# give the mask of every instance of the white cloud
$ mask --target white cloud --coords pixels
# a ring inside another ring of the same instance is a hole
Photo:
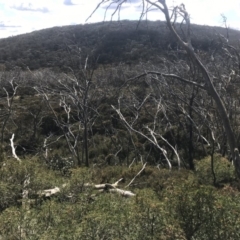
[[[42,8],[37,7],[37,8],[32,6],[31,4],[26,5],[22,4],[21,5],[15,6],[15,5],[11,7],[11,8],[21,11],[26,11],[35,12],[48,13],[49,11],[47,7],[40,7]]]
[[[240,10],[240,0],[227,0],[227,4],[225,0],[168,0],[167,3],[169,7],[178,5],[184,3],[191,17],[192,24],[193,23],[204,25],[208,25],[221,26],[222,22],[221,14],[223,14],[227,17],[229,25],[238,29],[240,25],[240,18],[239,14]],[[130,0],[131,3],[124,4],[124,6],[131,6],[131,8],[123,9],[121,13],[121,19],[138,19],[141,13],[142,9],[142,1],[136,0]],[[152,11],[147,13],[147,18],[150,20],[164,20],[164,15],[159,11]],[[114,11],[110,9],[107,15],[107,20],[111,19],[111,14]],[[114,19],[117,20],[117,13]],[[101,9],[101,14],[104,15]],[[235,16],[233,19],[233,15]]]
[[[40,29],[56,26],[84,23],[101,0],[21,0],[0,0],[0,23],[4,24],[2,28],[0,28],[0,37],[4,37]],[[192,23],[221,26],[221,16],[222,12],[227,18],[229,26],[235,28],[240,27],[240,0],[235,0],[223,0],[167,0],[168,5],[184,3],[191,16]],[[141,4],[141,0],[131,0],[124,4],[121,13],[121,19],[138,19],[142,11],[135,11]],[[88,21],[87,23],[103,21],[104,17],[105,9],[99,8]],[[151,20],[163,20],[164,18],[161,12],[152,11],[148,13],[147,17]],[[104,20],[110,20],[112,11],[112,9],[107,14],[107,18]],[[20,26],[16,28],[4,27],[5,26]],[[113,20],[117,20],[117,13]]]

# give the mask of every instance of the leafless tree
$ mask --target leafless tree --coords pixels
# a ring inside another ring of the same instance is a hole
[[[96,89],[93,81],[94,73],[94,68],[90,67],[88,62],[89,60],[88,55],[82,63],[80,48],[74,48],[74,52],[79,58],[78,68],[68,68],[68,73],[59,74],[51,73],[48,76],[49,81],[46,85],[42,82],[39,86],[35,88],[45,99],[48,106],[53,114],[53,117],[57,125],[62,131],[70,151],[76,160],[78,165],[82,165],[83,160],[88,168],[89,165],[89,156],[88,151],[89,133],[95,120],[98,115],[97,106],[90,103],[90,100],[97,99],[98,96],[95,91]],[[56,102],[58,106],[64,114],[60,116],[56,111]],[[82,142],[82,150],[80,151],[80,142]],[[82,157],[79,155],[82,151]]]
[[[164,14],[166,21],[168,27],[170,31],[177,40],[180,47],[182,51],[184,51],[191,60],[191,62],[194,67],[199,73],[199,77],[198,81],[193,81],[177,75],[177,74],[149,71],[142,74],[142,76],[152,74],[157,74],[169,78],[184,82],[191,85],[196,86],[206,91],[213,100],[215,104],[222,122],[227,138],[228,143],[235,168],[238,177],[240,177],[240,157],[235,135],[231,124],[224,100],[219,94],[214,83],[217,82],[213,75],[203,62],[200,57],[195,51],[192,45],[191,36],[191,29],[190,16],[186,9],[184,4],[179,5],[169,9],[165,0],[152,1],[150,0],[142,0],[142,13],[140,19],[153,8],[157,9]],[[120,13],[122,5],[127,1],[125,0],[118,0],[114,2],[117,6],[112,14]],[[239,54],[237,50],[229,45],[225,45],[230,49],[235,51],[236,61],[238,66],[240,66],[239,58]],[[111,7],[112,1],[108,0],[102,0],[97,6],[93,13],[103,4],[109,4]],[[181,18],[181,34],[177,31],[176,26],[176,20]],[[214,57],[212,59],[214,62]]]
[[[213,131],[213,121],[208,115],[208,110],[211,103],[211,99],[207,98],[205,92],[197,86],[187,85],[184,83],[175,81],[156,73],[154,74],[147,74],[138,78],[138,76],[128,79],[122,87],[120,92],[120,96],[118,100],[118,107],[112,106],[118,114],[120,118],[129,131],[133,132],[149,141],[154,148],[158,149],[161,153],[156,161],[160,163],[166,161],[170,169],[173,164],[177,163],[178,167],[182,165],[193,170],[194,166],[193,159],[201,152],[206,155],[207,153],[206,147],[209,148],[211,138],[207,134],[208,130]],[[154,68],[154,66],[148,66],[146,63],[142,66],[136,67],[135,74],[141,69]],[[166,63],[163,63],[160,68],[167,71]],[[184,75],[184,69],[178,69],[178,72]],[[198,154],[193,155],[197,149]]]
[[[0,116],[2,120],[1,123],[1,141],[2,145],[4,141],[4,135],[6,128],[8,122],[12,115],[13,111],[13,106],[14,100],[16,97],[17,91],[19,86],[18,79],[19,75],[19,71],[17,70],[10,73],[1,75],[1,89],[5,95],[2,99],[2,101],[4,97],[6,99],[1,110],[1,114]]]

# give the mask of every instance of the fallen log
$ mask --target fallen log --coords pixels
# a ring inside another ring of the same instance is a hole
[[[124,197],[132,197],[136,195],[133,192],[124,190],[119,188],[117,188],[119,182],[120,182],[124,179],[122,178],[112,184],[106,183],[102,184],[98,184],[86,183],[82,186],[86,188],[91,188],[99,191],[100,192],[104,192],[117,193]],[[55,187],[51,189],[47,189],[38,191],[37,194],[40,197],[50,197],[56,195],[62,191],[60,190],[66,186],[66,184],[63,184],[61,188],[59,187]]]
[[[137,195],[133,193],[134,192],[124,190],[117,188],[112,188],[114,189],[110,189],[109,192],[116,193],[117,193],[123,196],[124,197],[133,197]]]
[[[39,197],[52,197],[50,196],[55,195],[61,191],[59,187],[55,187],[55,188],[43,190],[38,191],[37,194]]]
[[[130,191],[123,190],[119,188],[117,188],[118,183],[122,181],[124,179],[122,178],[116,182],[112,184],[108,183],[98,184],[90,184],[88,183],[84,184],[84,187],[92,187],[92,188],[97,190],[101,192],[104,192],[117,193],[123,196],[124,197],[132,197],[136,196],[136,194]]]
[[[113,193],[117,193],[125,197],[132,197],[136,195],[136,194],[132,193],[134,192],[124,190],[117,188],[119,182],[120,182],[124,179],[122,178],[120,179],[116,182],[113,184],[106,183],[104,184],[100,184],[94,185],[96,184],[90,184],[88,183],[84,184],[84,187],[93,187],[91,188],[101,191],[99,192],[104,192],[104,191]]]

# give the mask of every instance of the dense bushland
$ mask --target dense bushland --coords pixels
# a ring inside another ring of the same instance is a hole
[[[129,64],[134,64],[140,61],[146,62],[149,61],[160,62],[159,57],[165,56],[170,58],[169,51],[178,49],[178,43],[170,33],[164,21],[143,21],[140,23],[137,21],[126,21],[116,22],[106,22],[90,24],[50,28],[4,39],[0,39],[0,51],[1,49],[0,61],[2,68],[11,69],[16,66],[27,69],[35,70],[41,68],[53,68],[56,70],[66,71],[66,66],[70,66],[69,57],[69,53],[74,54],[76,46],[81,49],[81,53],[85,56],[92,52],[97,57],[100,64],[119,64],[121,61]],[[226,29],[217,27],[202,26],[192,24],[192,39],[194,48],[204,51],[209,51],[214,49],[218,44],[215,40],[218,34],[226,35]],[[231,44],[238,44],[239,32],[229,28],[229,40]],[[176,24],[177,28],[181,32],[180,24]]]
[[[238,239],[240,234],[239,223],[239,215],[240,205],[238,200],[239,196],[238,183],[234,181],[234,171],[232,166],[228,166],[228,160],[216,155],[214,158],[217,163],[215,170],[219,189],[211,185],[210,157],[196,164],[196,174],[185,170],[175,170],[171,171],[148,166],[144,170],[135,180],[129,188],[138,195],[133,198],[123,198],[119,195],[108,193],[99,193],[95,190],[83,188],[84,183],[95,182],[114,182],[123,176],[122,188],[138,173],[142,166],[134,163],[131,168],[118,166],[82,168],[72,169],[69,177],[63,177],[60,171],[52,171],[37,157],[25,160],[19,163],[14,159],[2,159],[0,172],[1,180],[0,214],[1,238],[6,239],[131,239]],[[63,185],[65,184],[59,194],[46,199],[37,197],[37,191]],[[26,177],[31,178],[27,189],[30,202],[23,202],[21,195],[24,187],[23,183]]]
[[[0,131],[1,137],[0,162],[0,238],[5,239],[185,239],[238,239],[240,234],[239,223],[239,183],[232,164],[225,131],[215,103],[204,89],[203,75],[168,32],[163,22],[142,22],[136,31],[136,22],[127,22],[123,21],[120,29],[120,23],[109,23],[78,26],[75,39],[59,37],[56,33],[59,29],[50,29],[0,41],[0,46],[4,47],[7,42],[10,46],[2,56],[2,64],[0,74]],[[229,47],[222,36],[215,35],[215,30],[224,35],[225,30],[194,26],[193,44],[199,58],[213,77],[213,82],[226,108],[229,119],[239,146],[239,86],[240,81],[238,48],[236,42],[240,32],[229,30],[230,42],[234,47]],[[86,183],[113,183],[122,178],[119,188],[137,193],[133,198],[123,198],[117,194],[99,192],[93,189],[84,187]],[[39,191],[60,187],[60,193],[50,196],[42,196]],[[20,54],[26,47],[30,55],[19,62],[18,57],[9,53]],[[58,38],[42,42],[43,37],[51,32]],[[68,36],[72,36],[73,26],[65,29]],[[18,38],[20,48],[15,51],[13,47]],[[100,40],[95,36],[98,31],[104,31]],[[181,82],[170,75],[175,74],[181,76]],[[138,177],[139,170],[148,163]],[[126,187],[135,176],[136,178],[130,186]],[[196,84],[189,85],[188,80]],[[61,29],[63,37],[65,30]]]

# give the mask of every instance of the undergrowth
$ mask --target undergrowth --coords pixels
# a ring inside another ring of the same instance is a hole
[[[143,165],[135,165],[131,167],[117,166],[82,168],[71,169],[71,175],[63,176],[61,172],[49,168],[37,158],[24,160],[20,163],[13,159],[1,160],[0,177],[0,239],[72,239],[132,239],[170,239],[203,240],[226,239],[240,239],[240,220],[239,216],[240,208],[238,185],[231,167],[226,159],[216,156],[215,172],[218,183],[218,187],[212,185],[212,177],[209,168],[209,157],[196,163],[196,172],[184,170],[173,170],[161,169],[151,166],[147,166],[128,188],[125,187],[141,169]],[[130,198],[124,198],[117,194],[101,193],[93,189],[84,187],[84,183],[113,183],[121,178],[125,179],[119,184],[119,188],[134,192],[137,196]],[[61,187],[61,191],[58,195],[47,198],[40,198],[38,194],[39,190],[57,187]],[[31,202],[23,205],[22,192],[27,189]]]

